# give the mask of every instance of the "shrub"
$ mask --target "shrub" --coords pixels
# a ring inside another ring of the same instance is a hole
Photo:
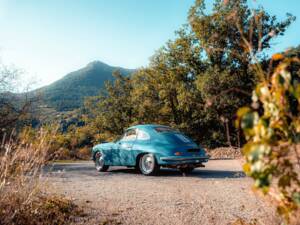
[[[0,224],[65,224],[71,219],[73,215],[77,215],[81,211],[70,201],[56,196],[42,195],[42,186],[45,182],[41,182],[41,174],[44,163],[47,161],[50,142],[47,138],[50,134],[43,129],[34,133],[29,130],[23,132],[20,140],[13,140],[12,138],[0,146],[0,219]]]
[[[286,220],[291,222],[299,212],[300,204],[300,144],[300,78],[299,73],[300,60],[297,58],[285,58],[280,54],[275,54],[273,58],[277,65],[270,78],[264,79],[258,84],[253,92],[252,101],[252,108],[246,107],[239,109],[238,113],[238,124],[243,129],[247,142],[243,148],[243,153],[247,159],[244,165],[244,171],[255,180],[255,187],[272,197],[277,204],[277,208],[279,213],[284,216]]]
[[[88,147],[84,147],[80,149],[79,149],[76,156],[80,159],[89,159],[91,156],[91,149]]]

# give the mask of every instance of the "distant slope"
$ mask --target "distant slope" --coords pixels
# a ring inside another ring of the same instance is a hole
[[[59,111],[69,111],[77,108],[81,106],[85,97],[97,95],[99,93],[100,89],[104,87],[105,81],[113,80],[112,72],[119,70],[121,74],[126,76],[134,72],[134,70],[117,67],[110,66],[102,62],[98,61],[90,62],[86,67],[70,73],[65,76],[61,79],[47,86],[38,89],[32,92],[35,94],[39,94],[46,105]]]

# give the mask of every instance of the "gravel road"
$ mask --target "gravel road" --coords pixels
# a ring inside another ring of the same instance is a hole
[[[52,185],[49,191],[65,195],[74,199],[79,205],[84,205],[89,212],[89,217],[76,221],[83,224],[147,224],[151,225],[158,224],[186,225],[193,224],[231,224],[238,220],[242,220],[248,223],[259,224],[280,224],[274,208],[262,201],[260,197],[254,194],[251,189],[252,180],[244,176],[239,160],[210,160],[205,167],[197,169],[191,174],[184,176],[176,170],[162,169],[157,177],[147,177],[125,167],[112,167],[108,172],[100,173],[95,170],[92,162],[69,163],[64,164],[60,163],[53,165],[51,169],[47,169],[47,179]]]

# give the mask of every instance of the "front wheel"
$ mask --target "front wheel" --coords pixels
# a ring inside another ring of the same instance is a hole
[[[140,170],[142,174],[149,176],[156,175],[158,172],[160,168],[158,164],[157,163],[155,156],[152,154],[146,154],[141,157],[140,156],[139,163],[139,170]]]
[[[97,152],[95,155],[95,166],[97,171],[100,172],[104,172],[108,170],[109,168],[109,166],[107,165],[105,165],[104,158],[103,154],[101,152]]]

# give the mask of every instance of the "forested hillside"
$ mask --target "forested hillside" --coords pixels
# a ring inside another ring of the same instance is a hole
[[[54,108],[58,111],[69,111],[81,107],[85,97],[97,95],[102,87],[104,87],[104,83],[107,81],[112,81],[113,79],[112,73],[117,70],[123,75],[127,76],[135,70],[126,69],[119,67],[115,67],[111,66],[99,61],[95,61],[90,63],[85,67],[76,71],[70,73],[65,76],[61,79],[47,86],[41,88],[37,90],[33,91],[33,93],[39,95],[42,101],[46,103],[50,107]]]

